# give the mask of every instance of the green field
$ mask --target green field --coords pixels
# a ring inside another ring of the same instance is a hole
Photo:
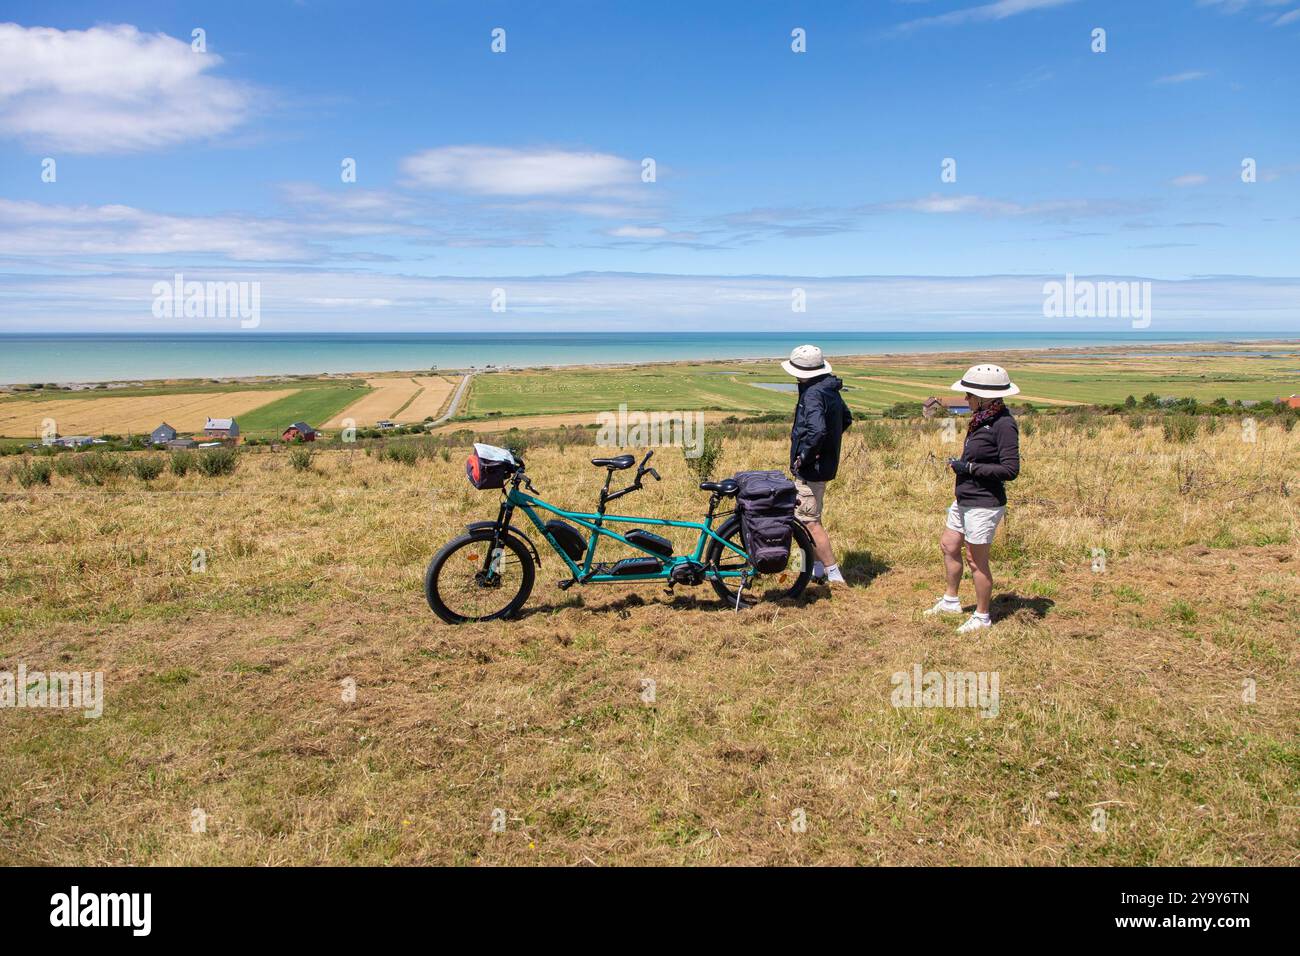
[[[359,380],[356,384],[343,384],[335,382],[310,386],[239,416],[241,434],[248,436],[273,433],[278,434],[291,423],[302,420],[317,427],[372,390]]]
[[[474,378],[463,417],[475,418],[494,413],[504,416],[607,411],[626,403],[632,410],[719,410],[754,413],[790,410],[794,394],[757,387],[762,383],[792,383],[776,361],[684,364],[625,368],[559,369],[492,373]],[[1291,345],[1269,348],[1256,345],[1230,356],[1200,356],[1172,354],[1134,355],[1123,352],[1099,352],[1083,357],[1068,353],[1017,353],[993,357],[1008,367],[1027,400],[1053,404],[1093,404],[1121,402],[1129,395],[1193,397],[1206,402],[1216,399],[1268,401],[1300,391],[1300,351]],[[877,412],[901,401],[920,401],[931,394],[944,394],[969,364],[987,357],[972,355],[832,358],[835,373],[844,379],[846,400],[855,411]],[[1248,353],[1268,351],[1272,354],[1260,358]]]

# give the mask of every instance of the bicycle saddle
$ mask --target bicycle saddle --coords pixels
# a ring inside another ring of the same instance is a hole
[[[622,470],[631,467],[635,462],[635,457],[629,453],[611,458],[595,458],[590,461],[594,466],[604,467],[613,470]]]
[[[728,478],[717,482],[711,481],[700,482],[699,488],[703,491],[715,492],[723,496],[730,496],[735,494],[738,488],[738,484],[734,479]]]

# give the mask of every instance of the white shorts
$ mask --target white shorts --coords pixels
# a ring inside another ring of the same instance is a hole
[[[988,544],[992,542],[997,528],[1005,513],[1005,506],[991,508],[960,506],[955,500],[947,511],[946,528],[963,535],[967,542],[973,544]]]

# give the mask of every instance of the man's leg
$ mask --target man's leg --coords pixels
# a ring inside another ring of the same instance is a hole
[[[966,549],[974,583],[977,603],[976,612],[982,615],[988,615],[993,585],[989,563],[991,543],[979,544],[967,542]]]
[[[821,521],[826,482],[808,482],[796,477],[795,484],[798,497],[795,516],[804,526],[812,540],[815,561],[814,572],[818,571],[817,564],[821,565],[821,569],[831,583],[843,583],[843,578],[834,557],[829,537]]]
[[[815,559],[820,562],[827,568],[836,564],[834,557],[830,540],[828,535],[820,521],[804,521],[803,523],[812,540]]]

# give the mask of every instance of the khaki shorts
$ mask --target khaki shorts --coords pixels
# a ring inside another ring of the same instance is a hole
[[[797,502],[795,515],[800,521],[808,523],[821,521],[826,481],[806,481],[796,476],[793,479],[797,493]]]
[[[993,540],[998,525],[1003,519],[1005,512],[1005,506],[991,508],[961,506],[954,500],[947,513],[945,525],[948,529],[963,535],[967,542],[973,544],[990,544]]]

